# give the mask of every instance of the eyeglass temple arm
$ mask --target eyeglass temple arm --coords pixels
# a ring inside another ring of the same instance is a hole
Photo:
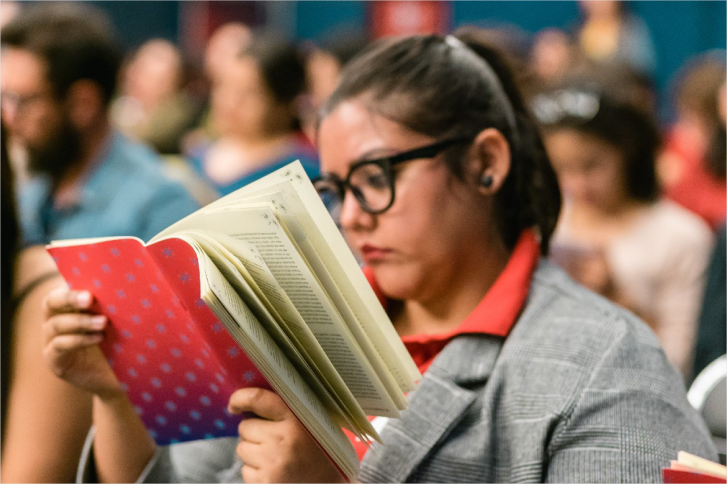
[[[447,147],[461,142],[470,141],[472,138],[461,137],[460,138],[448,139],[435,144],[396,155],[386,158],[391,164],[416,159],[433,157]]]

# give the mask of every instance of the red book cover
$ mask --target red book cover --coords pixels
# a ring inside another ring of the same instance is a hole
[[[96,298],[95,310],[109,317],[110,324],[101,348],[139,415],[157,443],[161,445],[205,438],[236,436],[240,416],[230,415],[226,410],[229,397],[237,389],[250,386],[270,388],[267,382],[215,315],[200,298],[200,276],[195,251],[180,239],[167,239],[145,247],[138,239],[122,238],[79,246],[52,247],[48,250],[71,288],[90,291]]]
[[[663,483],[726,483],[725,479],[710,475],[682,470],[665,468],[662,472],[663,476]]]

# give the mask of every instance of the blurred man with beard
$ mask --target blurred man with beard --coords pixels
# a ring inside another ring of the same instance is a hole
[[[22,12],[2,30],[2,76],[0,80],[2,115],[12,137],[25,148],[29,171],[35,176],[21,188],[19,203],[21,222],[26,245],[69,238],[132,235],[147,240],[164,228],[197,208],[197,204],[181,185],[165,177],[158,157],[146,147],[133,143],[111,128],[108,115],[108,106],[115,89],[121,54],[112,38],[110,22],[99,12],[85,5],[65,3],[38,6]]]

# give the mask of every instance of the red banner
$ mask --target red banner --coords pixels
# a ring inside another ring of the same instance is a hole
[[[448,1],[398,1],[373,1],[368,3],[369,9],[369,26],[373,37],[396,36],[433,33],[444,34],[450,31],[450,15],[451,7]]]

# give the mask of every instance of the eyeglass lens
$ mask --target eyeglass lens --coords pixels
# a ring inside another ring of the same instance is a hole
[[[392,181],[387,169],[376,163],[358,165],[350,172],[347,184],[362,208],[366,211],[372,213],[383,211],[392,203]],[[345,195],[346,183],[336,178],[323,178],[315,181],[315,187],[325,206],[335,219],[339,216],[342,203]]]
[[[355,196],[362,206],[369,211],[374,212],[384,210],[390,204],[392,196],[391,181],[386,169],[378,164],[373,163],[360,165],[350,173],[349,180],[349,184]]]

